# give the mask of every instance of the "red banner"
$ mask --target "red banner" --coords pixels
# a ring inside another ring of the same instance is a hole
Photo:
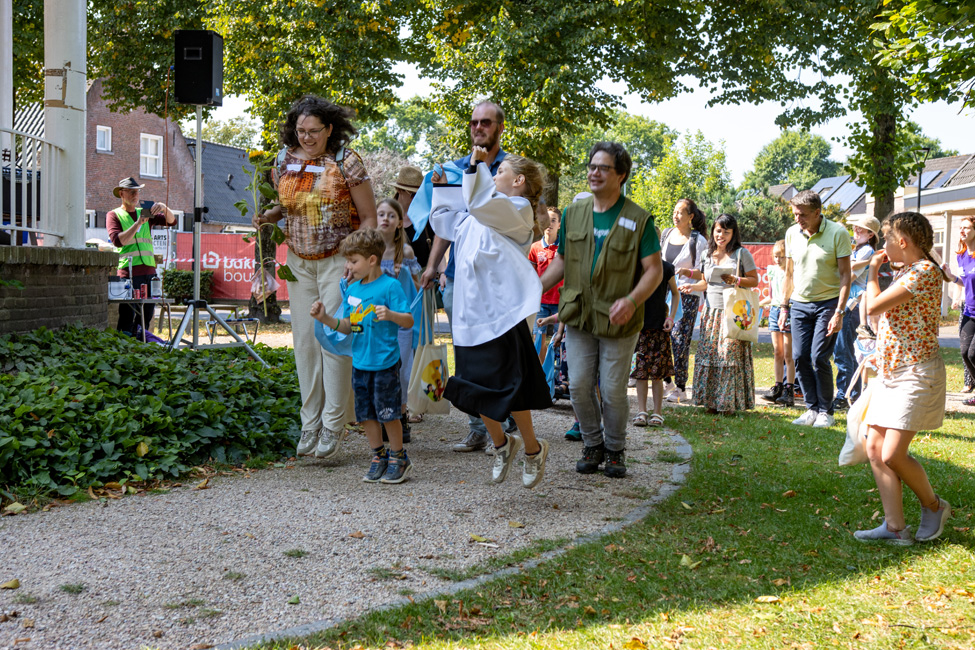
[[[251,294],[251,285],[255,267],[254,241],[245,242],[242,235],[232,234],[207,233],[201,235],[201,271],[213,270],[213,286],[212,299],[248,301]],[[192,253],[193,233],[177,233],[176,269],[192,270],[193,257]],[[285,281],[278,279],[277,300],[288,301],[287,285]],[[280,265],[286,263],[287,248],[283,246],[278,246],[275,258]]]
[[[770,287],[768,281],[767,267],[775,264],[772,254],[773,244],[767,243],[760,243],[756,244],[745,244],[744,246],[752,255],[758,270],[759,285],[756,289],[759,293],[761,299],[769,298],[770,294]]]

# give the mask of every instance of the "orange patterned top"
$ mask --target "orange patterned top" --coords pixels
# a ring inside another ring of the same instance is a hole
[[[884,313],[881,318],[878,333],[878,349],[881,361],[881,371],[885,377],[890,377],[893,370],[902,366],[917,364],[928,360],[939,352],[938,331],[943,280],[938,266],[927,260],[921,260],[901,270],[894,278],[893,285],[901,286],[913,295],[908,301]]]
[[[349,190],[369,179],[361,158],[355,151],[346,148],[344,161],[345,179],[332,153],[327,153],[313,160],[302,160],[288,150],[276,172],[275,178],[285,222],[286,244],[298,257],[311,260],[327,258],[335,254],[342,240],[359,226],[359,218]]]

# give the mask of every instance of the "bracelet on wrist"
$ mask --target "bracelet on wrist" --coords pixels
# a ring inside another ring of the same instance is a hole
[[[635,301],[629,294],[628,295],[627,293],[625,297],[633,304],[634,308],[638,307]]]

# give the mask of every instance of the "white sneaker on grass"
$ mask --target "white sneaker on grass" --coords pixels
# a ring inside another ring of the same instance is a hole
[[[796,419],[792,421],[792,425],[811,426],[816,422],[818,414],[816,411],[809,409]]]
[[[831,427],[835,424],[835,420],[833,416],[825,412],[821,412],[817,415],[812,427],[819,428],[827,428]]]
[[[314,456],[314,453],[319,441],[320,431],[318,430],[302,430],[301,437],[297,445],[296,452],[296,456]]]
[[[671,390],[665,397],[666,401],[676,403],[684,402],[688,401],[686,395],[686,391],[680,389],[675,385]]]
[[[540,450],[537,454],[531,455],[525,454],[523,473],[522,479],[524,487],[530,489],[536,486],[541,480],[544,474],[546,460],[549,450],[549,444],[546,440],[538,439]]]

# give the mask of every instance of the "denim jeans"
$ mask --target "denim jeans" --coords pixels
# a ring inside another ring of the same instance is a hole
[[[551,316],[558,312],[558,304],[541,304],[535,318],[535,322],[532,323],[532,335],[533,339],[537,339],[538,335],[542,328],[537,325],[537,320]],[[545,326],[545,336],[552,336],[557,327],[557,324]]]
[[[790,312],[793,341],[793,353],[796,369],[796,374],[803,392],[807,408],[814,411],[833,414],[833,379],[830,361],[836,340],[836,334],[827,336],[828,324],[836,309],[838,298],[806,303],[793,301]]]
[[[836,383],[836,399],[844,398],[851,403],[857,398],[860,392],[859,383],[850,387],[850,380],[857,367],[854,349],[856,337],[856,330],[860,323],[859,318],[859,308],[846,310],[841,331],[837,334],[834,352],[834,360],[837,368]]]
[[[452,322],[453,295],[454,285],[453,279],[448,277],[442,292],[442,298],[446,314],[448,319],[448,323]],[[469,426],[470,432],[478,433],[487,436],[487,430],[483,420],[479,417],[468,415]]]
[[[625,338],[610,338],[598,337],[567,325],[565,332],[567,354],[570,356],[569,373],[570,397],[586,447],[593,447],[603,444],[610,451],[620,451],[625,449],[629,407],[627,388],[631,360],[640,332]],[[597,370],[602,403],[597,399],[596,390]]]

